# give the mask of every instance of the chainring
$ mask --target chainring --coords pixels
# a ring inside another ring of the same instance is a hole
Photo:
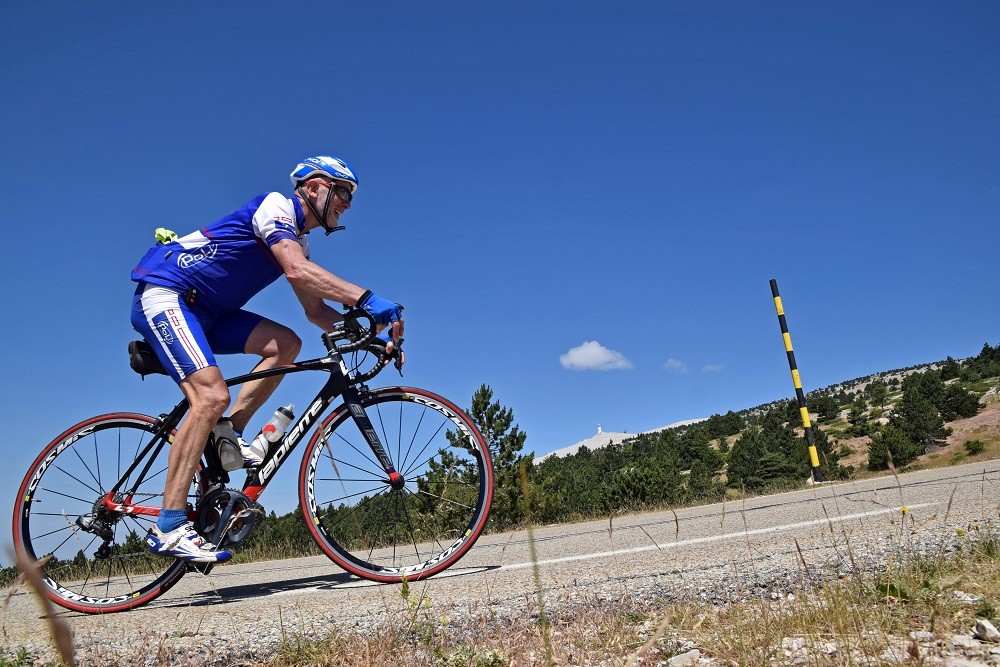
[[[227,488],[219,488],[211,491],[202,498],[198,504],[198,531],[217,546],[235,546],[244,541],[251,533],[259,517],[264,514],[263,507],[239,491]]]

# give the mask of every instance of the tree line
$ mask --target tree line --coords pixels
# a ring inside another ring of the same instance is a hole
[[[516,442],[487,437],[494,451],[498,490],[506,500],[492,512],[491,523],[495,529],[510,529],[530,519],[538,523],[558,522],[721,499],[728,490],[756,493],[803,485],[811,473],[797,401],[791,400],[766,409],[716,415],[696,425],[644,434],[594,450],[583,448],[570,456],[550,457],[532,466],[533,455],[520,456],[525,434],[515,426]],[[960,362],[950,357],[936,368],[911,372],[898,379],[871,378],[861,391],[816,392],[807,397],[808,409],[818,417],[812,433],[826,480],[849,479],[856,471],[841,461],[848,453],[831,434],[869,437],[867,468],[876,471],[903,467],[942,442],[950,433],[944,423],[976,415],[981,409],[980,396],[989,388],[984,379],[1000,377],[1000,346],[984,345],[979,355]],[[512,413],[507,409],[502,423],[481,422],[483,411],[471,415],[485,433],[498,434],[512,424]],[[492,401],[492,391],[484,384],[477,393],[473,404]],[[521,479],[509,469],[517,465],[528,473]],[[821,428],[839,422],[843,429]]]

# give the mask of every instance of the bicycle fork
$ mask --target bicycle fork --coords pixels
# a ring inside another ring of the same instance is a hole
[[[348,386],[343,392],[343,398],[353,420],[382,467],[388,478],[389,483],[393,490],[400,490],[405,484],[405,479],[395,468],[393,462],[386,452],[361,402],[363,396],[354,386]]]

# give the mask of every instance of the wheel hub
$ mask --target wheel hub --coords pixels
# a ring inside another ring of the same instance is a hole
[[[394,490],[398,490],[402,489],[405,485],[405,480],[402,475],[395,471],[389,474],[389,481],[390,485]]]

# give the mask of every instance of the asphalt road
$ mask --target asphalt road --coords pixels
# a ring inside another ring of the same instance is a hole
[[[525,530],[484,536],[456,567],[428,581],[411,584],[412,592],[453,617],[488,609],[495,614],[532,614],[536,602],[535,561],[545,600],[598,599],[655,588],[658,593],[684,597],[715,586],[720,579],[761,568],[797,574],[803,565],[827,565],[885,544],[902,544],[922,534],[954,535],[956,530],[997,525],[999,496],[1000,461],[989,461],[848,483],[816,485],[804,490],[734,502],[534,529],[533,542]],[[297,636],[320,636],[332,626],[364,629],[408,608],[398,586],[371,584],[346,575],[323,557],[306,558],[217,567],[210,576],[190,574],[161,598],[140,609],[101,617],[61,612],[73,630],[81,659],[120,660],[152,644],[182,641],[210,652],[220,650],[220,644],[238,645],[249,654]],[[25,645],[39,649],[47,643],[38,601],[20,590],[10,597],[0,619],[0,641],[10,650]]]

